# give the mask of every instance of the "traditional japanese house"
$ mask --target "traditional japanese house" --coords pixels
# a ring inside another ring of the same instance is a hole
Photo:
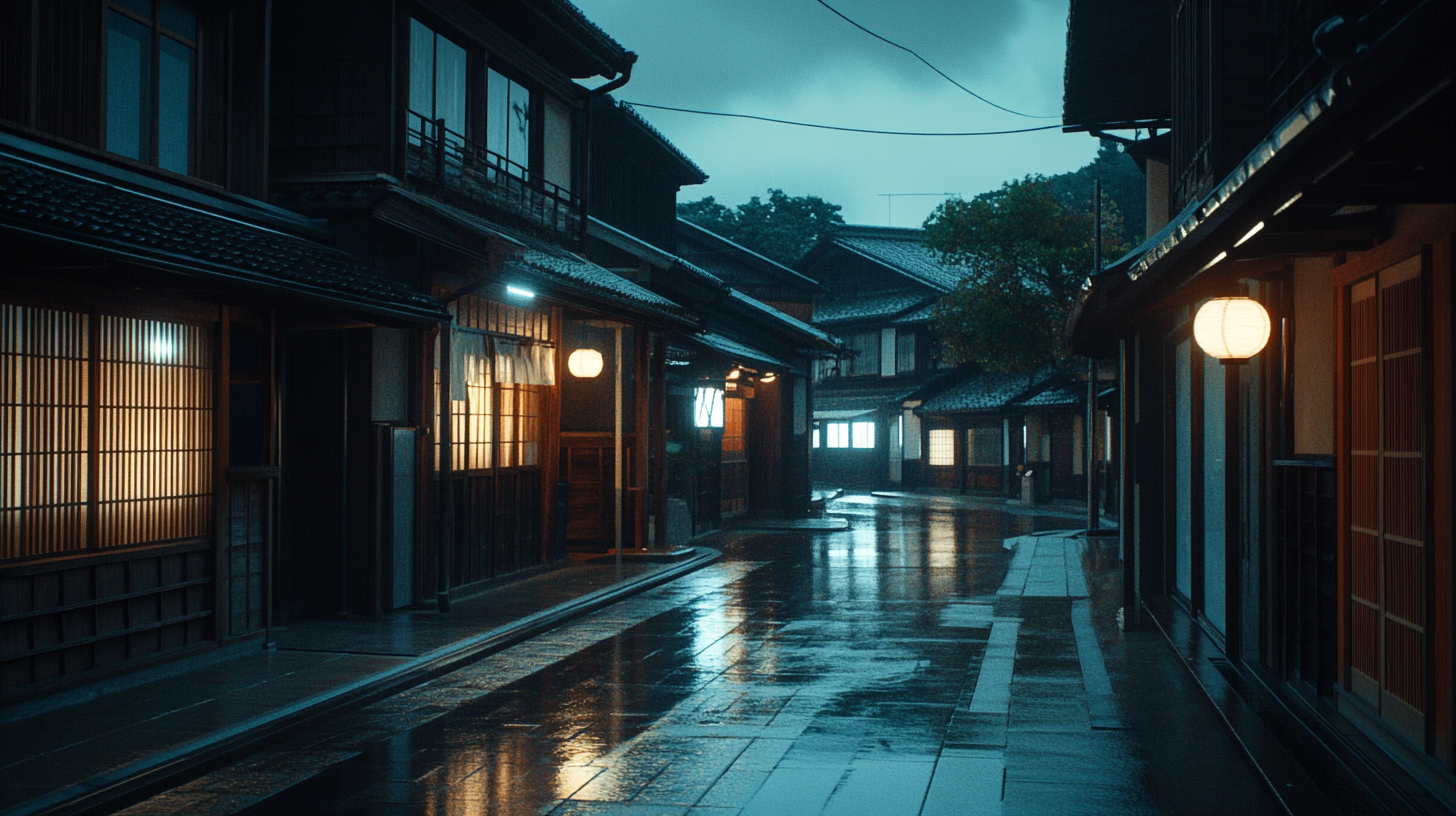
[[[1456,807],[1456,720],[1453,716],[1453,576],[1452,257],[1456,194],[1451,4],[1439,2],[1214,4],[1078,3],[1070,13],[1065,125],[1070,129],[1172,128],[1147,145],[1151,237],[1088,281],[1069,326],[1071,342],[1081,353],[1118,358],[1123,378],[1123,534],[1130,619],[1208,636],[1212,649],[1286,735],[1298,735],[1298,755],[1359,807],[1381,812],[1444,812]],[[1257,342],[1268,325],[1267,345],[1238,352],[1219,343],[1242,332],[1204,330],[1212,316],[1248,308]]]
[[[303,529],[278,532],[274,521],[313,502],[313,487],[289,476],[292,461],[333,460],[337,485],[345,457],[360,449],[341,426],[333,436],[300,441],[296,435],[306,412],[356,396],[363,400],[366,472],[371,399],[378,418],[412,422],[403,378],[370,391],[370,357],[407,365],[409,343],[446,316],[441,301],[334,249],[330,225],[266,203],[268,7],[265,3],[58,2],[5,4],[0,13],[0,264],[0,667],[0,698],[11,699],[214,647],[265,643],[281,575],[276,554],[311,552],[309,579],[342,593],[344,564],[318,551]],[[347,585],[362,608],[390,595],[387,582],[411,573],[413,549],[399,557],[360,550],[355,559],[387,558],[372,581]],[[338,535],[347,521],[337,492],[334,501],[309,508],[313,529]],[[334,347],[360,336],[352,357],[321,367],[298,337]],[[307,394],[295,392],[302,369],[321,379]],[[411,540],[410,507],[401,512],[402,535]],[[341,596],[322,601],[331,614],[345,608]]]
[[[814,297],[826,294],[825,289],[815,281],[798,272],[685,219],[679,218],[677,222],[677,251],[679,255],[743,293],[769,305],[803,322],[812,322]]]
[[[914,408],[954,371],[940,357],[930,326],[930,305],[952,290],[965,273],[939,259],[935,252],[922,244],[921,230],[852,225],[839,227],[807,253],[795,267],[825,289],[814,298],[813,324],[842,338],[844,351],[836,360],[820,360],[813,375],[817,392],[814,409],[813,470],[814,481],[849,487],[925,484],[924,431]]]
[[[613,351],[619,330],[627,335],[628,352],[648,331],[696,325],[681,307],[583,258],[592,97],[626,82],[635,58],[563,0],[524,0],[496,3],[438,0],[404,3],[315,0],[273,7],[272,200],[331,223],[357,256],[447,303],[452,317],[411,344],[410,419],[418,443],[413,461],[425,477],[422,572],[416,599],[433,592],[445,607],[450,590],[545,568],[563,558],[568,535],[613,541],[639,527],[616,497],[635,483],[631,436],[576,435],[583,421],[572,405],[612,406],[612,384],[633,374]],[[589,342],[606,375],[585,391],[563,382],[569,352]],[[299,477],[327,486],[336,463],[294,462]],[[312,525],[308,511],[284,509],[284,530]],[[572,482],[565,517],[556,514],[557,482]],[[302,344],[330,367],[330,345],[313,338]],[[605,77],[600,91],[589,91],[574,80]],[[308,612],[308,588],[298,586],[296,600]]]
[[[928,486],[1021,496],[1022,487],[1016,476],[1031,472],[1036,499],[1059,498],[1086,499],[1086,384],[1050,365],[1033,373],[981,374],[964,377],[915,407],[925,433],[925,462]],[[1101,435],[1093,449],[1104,459],[1110,449]],[[1105,412],[1098,417],[1105,428],[1107,421]]]
[[[639,374],[636,378],[640,394],[651,388],[650,408],[642,406],[654,443],[638,460],[650,469],[655,541],[664,546],[716,527],[735,516],[790,517],[806,513],[810,496],[808,430],[810,360],[839,350],[829,335],[743,293],[671,250],[682,230],[673,206],[679,186],[701,183],[707,176],[636,113],[605,98],[594,109],[594,134],[611,133],[611,140],[593,141],[594,214],[588,224],[590,257],[689,309],[703,320],[703,330],[642,335],[638,345]],[[695,240],[714,243],[719,268],[758,275],[760,257],[707,232]]]

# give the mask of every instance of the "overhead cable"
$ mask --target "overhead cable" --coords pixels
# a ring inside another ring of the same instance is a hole
[[[881,135],[931,137],[957,137],[1003,135],[1058,129],[1062,125],[1045,125],[1025,128],[993,131],[955,132],[892,131],[849,127],[794,121],[754,115],[684,108],[626,101],[620,103],[629,106],[709,116],[746,119],[793,126],[845,132]]]
[[[891,40],[867,28],[836,9],[824,0],[815,0],[820,4],[837,16],[867,34],[887,44],[904,51],[910,54],[943,78],[958,88],[985,103],[1003,111],[1022,117],[1036,119],[1059,119],[1061,116],[1039,116],[1019,112],[993,102],[971,90],[946,74],[915,51]]]

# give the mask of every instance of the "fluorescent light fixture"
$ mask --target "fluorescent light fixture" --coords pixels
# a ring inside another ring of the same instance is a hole
[[[534,291],[513,285],[507,285],[506,288],[507,293],[516,296],[526,298],[534,298],[535,294]]]
[[[1273,215],[1276,216],[1282,213],[1298,201],[1303,196],[1302,192],[1296,194],[1273,212]]]
[[[1201,268],[1198,272],[1200,273],[1216,265],[1227,257],[1227,252],[1221,252]]]
[[[1260,221],[1241,238],[1234,244],[1235,248],[1239,247],[1256,235],[1265,227],[1265,222]]]

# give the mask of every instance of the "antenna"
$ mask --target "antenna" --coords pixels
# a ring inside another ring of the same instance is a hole
[[[892,203],[894,197],[919,197],[924,196],[947,197],[959,197],[961,193],[948,192],[943,193],[888,193],[876,194],[880,197],[885,197],[887,200],[887,226],[893,226],[892,217]]]

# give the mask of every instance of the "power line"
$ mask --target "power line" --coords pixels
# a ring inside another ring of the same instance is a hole
[[[991,101],[973,91],[946,74],[915,51],[891,40],[867,28],[836,9],[824,0],[815,0],[820,4],[837,16],[863,32],[885,43],[910,54],[926,66],[958,88],[985,103],[1003,111],[1022,117],[1036,119],[1057,119],[1061,116],[1040,116],[1022,113],[998,104]]]
[[[623,100],[622,104],[637,107],[718,117],[747,119],[801,127],[847,132],[882,135],[940,137],[952,137],[1005,135],[1056,129],[1060,129],[1061,125],[1047,125],[1016,129],[993,131],[963,132],[928,132],[892,131],[847,127],[795,121],[745,114],[700,110],[627,101]]]

